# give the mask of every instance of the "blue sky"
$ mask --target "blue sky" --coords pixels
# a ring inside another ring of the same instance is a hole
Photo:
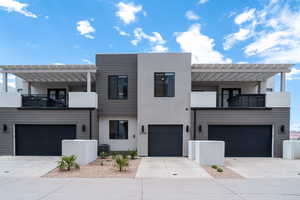
[[[300,130],[300,90],[300,0],[233,0],[229,1],[211,0],[119,0],[34,0],[0,0],[0,64],[51,64],[56,63],[69,64],[94,63],[96,53],[133,52],[178,52],[185,51],[193,53],[193,62],[202,63],[296,63],[291,72],[288,76],[287,88],[292,94],[292,103],[291,122],[292,128]],[[13,83],[13,77],[9,80]]]

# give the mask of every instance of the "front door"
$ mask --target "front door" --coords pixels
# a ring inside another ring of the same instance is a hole
[[[66,89],[48,89],[48,97],[50,100],[51,104],[55,104],[53,105],[51,106],[60,107],[65,107],[66,105]]]
[[[241,89],[239,88],[223,88],[222,91],[222,107],[228,107],[228,99],[229,99],[237,95],[241,94]]]

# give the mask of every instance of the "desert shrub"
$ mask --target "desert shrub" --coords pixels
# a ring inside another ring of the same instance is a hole
[[[114,161],[117,155],[117,153],[116,152],[112,152],[111,154],[112,156],[112,158]]]
[[[76,159],[77,159],[75,155],[70,155],[72,156],[62,156],[60,160],[58,162],[58,168],[62,171],[66,170],[69,171],[73,168],[78,169],[80,168],[79,164],[76,163]]]
[[[128,154],[129,154],[131,159],[134,160],[132,159],[136,159],[137,155],[137,151],[135,150],[128,150]]]
[[[124,158],[123,155],[123,154],[121,155],[117,155],[115,159],[115,164],[117,168],[118,168],[120,172],[124,170],[128,165],[129,167],[129,163],[128,158]]]
[[[106,152],[101,152],[100,155],[101,160],[102,159],[106,159],[108,157],[108,153]]]
[[[218,169],[218,167],[219,166],[215,165],[210,166],[214,169]]]
[[[221,168],[218,168],[217,171],[218,172],[222,172],[225,171]]]
[[[128,159],[128,153],[127,152],[123,152],[121,155],[123,159]]]

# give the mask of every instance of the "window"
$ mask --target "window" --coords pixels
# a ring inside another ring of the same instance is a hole
[[[157,72],[154,74],[155,82],[155,97],[174,97],[175,95],[175,73],[173,72],[169,72],[165,73],[161,72]]]
[[[237,95],[241,94],[241,89],[239,88],[223,88],[222,91],[222,107],[228,107],[228,100],[233,97]]]
[[[124,75],[111,75],[113,76],[108,76],[108,95],[109,99],[117,99],[115,100],[122,99],[127,99],[128,97],[127,90],[128,92],[128,76]]]
[[[110,120],[109,123],[109,135],[110,139],[128,139],[128,121],[126,120]]]

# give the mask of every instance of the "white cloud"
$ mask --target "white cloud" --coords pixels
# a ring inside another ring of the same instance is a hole
[[[119,35],[124,36],[130,36],[130,34],[120,29],[120,27],[116,26],[114,26],[114,29],[117,31]]]
[[[66,65],[64,63],[56,62],[51,64],[55,65]]]
[[[167,42],[163,39],[163,38],[160,33],[156,32],[152,32],[152,35],[146,34],[143,30],[142,28],[136,28],[134,31],[134,37],[135,39],[130,42],[135,46],[136,46],[144,39],[148,41],[152,47],[152,51],[159,52],[164,52],[168,51],[168,48],[163,45]]]
[[[17,12],[24,15],[28,17],[37,18],[37,15],[34,14],[26,9],[28,6],[28,4],[19,2],[15,0],[0,0],[0,7],[9,12]]]
[[[251,32],[249,29],[241,28],[240,28],[239,32],[233,33],[234,34],[229,34],[229,35],[225,37],[225,43],[224,41],[223,46],[224,50],[227,50],[231,48],[235,43],[239,41],[243,41],[247,39],[247,37],[248,39]]]
[[[95,39],[93,38],[95,37],[90,34],[93,33],[96,31],[94,27],[93,28],[88,20],[82,20],[77,22],[77,27],[76,27],[78,32],[85,37],[91,39]]]
[[[135,21],[136,19],[136,14],[142,11],[143,9],[144,8],[140,5],[136,5],[133,3],[132,2],[130,3],[119,2],[116,6],[118,9],[116,13],[116,17],[117,15],[125,24],[129,24]],[[146,15],[146,12],[143,12],[144,15]]]
[[[236,16],[234,20],[236,24],[242,24],[248,21],[253,19],[255,17],[254,13],[255,15],[255,10],[257,9],[250,9],[248,10],[248,9],[246,10],[242,13]]]
[[[195,13],[192,11],[190,10],[186,12],[185,15],[188,20],[199,20],[200,17]]]
[[[247,39],[249,43],[244,48],[244,52],[246,56],[255,56],[261,58],[263,62],[270,63],[295,63],[300,62],[300,9],[295,9],[289,5],[289,1],[282,1],[272,0],[261,9],[262,10],[249,9],[236,17],[234,22],[239,25],[239,29],[247,29],[251,32],[242,39]],[[224,48],[229,47],[241,40],[235,39],[231,45],[224,45]],[[234,34],[229,34],[225,39],[229,39]]]
[[[204,4],[208,2],[210,0],[199,0],[198,3],[199,4]]]
[[[300,80],[300,69],[296,69],[294,66],[291,70],[292,71],[286,74],[286,79],[289,80]]]
[[[168,50],[168,48],[162,45],[156,45],[152,47],[152,51],[155,52],[167,52]]]
[[[201,33],[201,28],[200,24],[193,24],[186,32],[176,33],[175,32],[176,38],[176,40],[179,44],[183,52],[191,52],[192,54],[192,62],[195,63],[231,63],[232,59],[226,58],[219,52],[215,50],[214,49],[215,44],[213,39]]]
[[[82,59],[82,62],[84,62],[88,64],[92,64],[92,62],[90,60],[86,59]]]

